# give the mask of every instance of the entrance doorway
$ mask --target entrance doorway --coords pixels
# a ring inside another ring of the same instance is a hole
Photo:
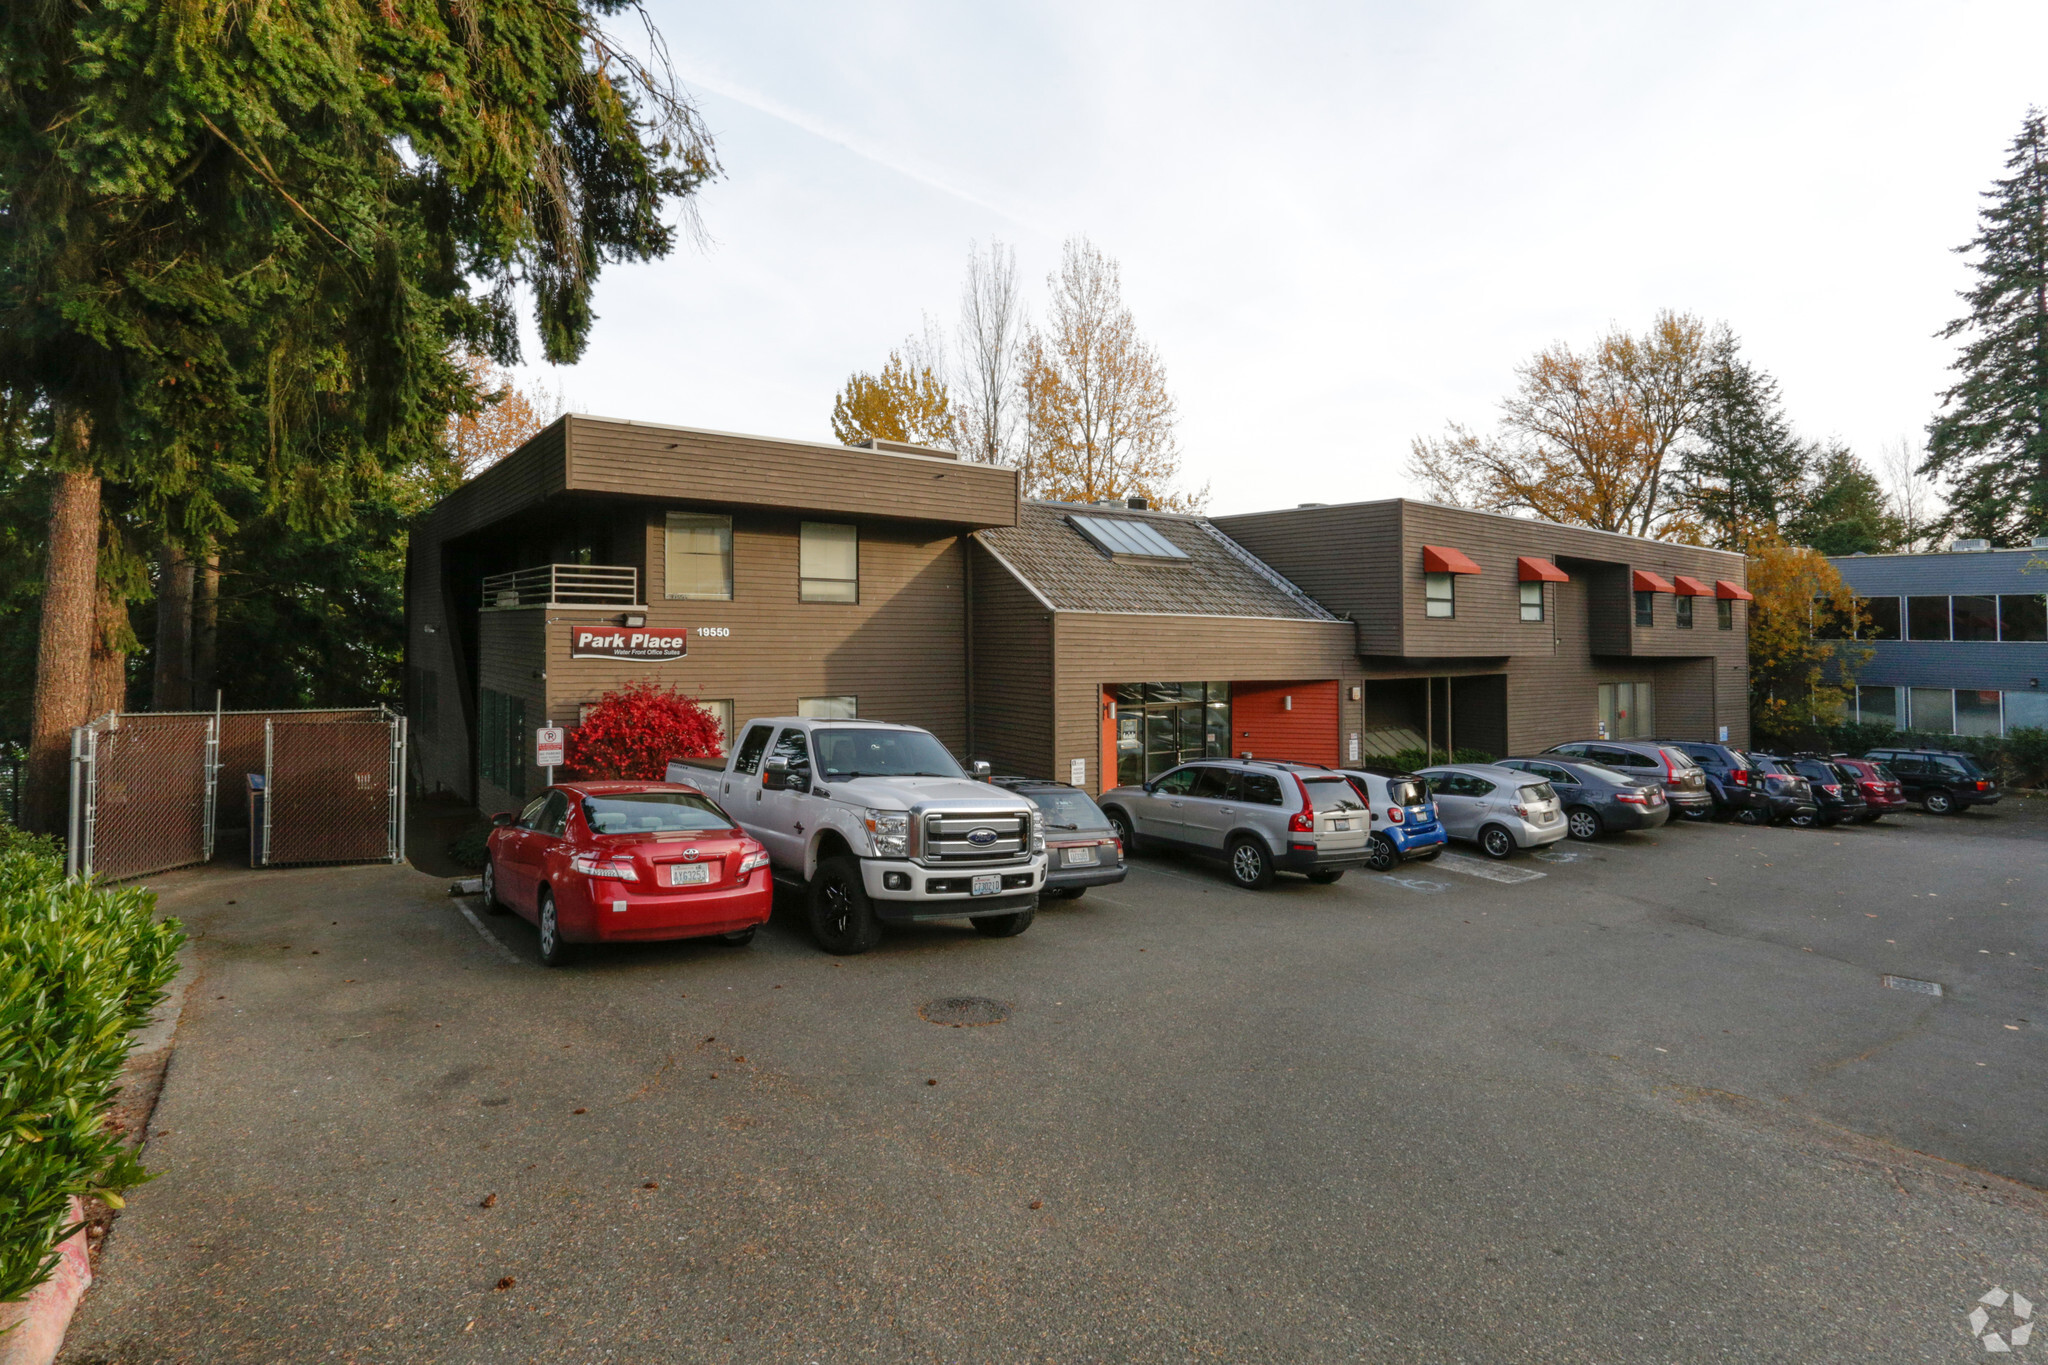
[[[1113,735],[1116,784],[1144,783],[1184,762],[1200,758],[1227,756],[1230,752],[1231,724],[1231,690],[1228,682],[1154,682],[1105,685],[1104,725]]]

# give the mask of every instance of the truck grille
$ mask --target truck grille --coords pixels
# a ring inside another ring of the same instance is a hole
[[[948,812],[925,815],[923,830],[923,858],[927,863],[956,864],[989,863],[1015,860],[1027,853],[1028,817],[1018,812]]]

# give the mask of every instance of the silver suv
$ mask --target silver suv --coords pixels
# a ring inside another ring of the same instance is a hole
[[[1647,741],[1599,741],[1563,743],[1545,751],[1547,755],[1583,762],[1597,763],[1639,780],[1655,782],[1663,787],[1672,810],[1688,820],[1709,820],[1715,808],[1705,773],[1691,755],[1673,745]]]
[[[1569,832],[1559,799],[1549,782],[1532,773],[1494,765],[1468,764],[1424,768],[1417,774],[1427,782],[1445,829],[1451,838],[1476,844],[1489,857],[1504,860],[1519,849],[1537,848],[1562,840]]]
[[[1250,890],[1270,886],[1276,871],[1299,872],[1318,883],[1336,882],[1346,869],[1369,861],[1369,811],[1359,790],[1344,775],[1315,766],[1262,760],[1214,759],[1185,764],[1146,784],[1118,786],[1098,800],[1127,851],[1173,849],[1224,860],[1232,881]]]

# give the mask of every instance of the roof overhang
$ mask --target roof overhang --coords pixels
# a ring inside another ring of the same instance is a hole
[[[1677,591],[1671,583],[1653,572],[1638,569],[1633,571],[1632,583],[1635,591],[1672,594]]]
[[[1424,572],[1477,575],[1481,573],[1479,566],[1463,552],[1451,547],[1423,545]]]
[[[1552,582],[1559,583],[1570,581],[1569,576],[1549,560],[1537,557],[1517,557],[1518,581]]]
[[[1741,586],[1726,580],[1716,580],[1715,596],[1722,599],[1746,601],[1754,601],[1753,595]]]

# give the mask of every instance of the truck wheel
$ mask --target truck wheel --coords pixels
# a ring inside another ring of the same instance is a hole
[[[1232,880],[1243,889],[1262,890],[1270,886],[1274,875],[1272,859],[1264,845],[1256,839],[1242,837],[1233,843],[1228,851],[1228,864]]]
[[[1035,909],[1027,909],[1011,914],[984,916],[971,920],[974,929],[983,936],[994,938],[1012,937],[1020,934],[1030,927],[1035,917]]]
[[[850,858],[836,857],[822,861],[809,889],[808,908],[812,935],[822,950],[835,955],[857,955],[875,947],[881,937],[880,925],[867,896],[858,866]]]
[[[1137,837],[1128,815],[1119,807],[1111,807],[1105,813],[1122,847],[1126,858],[1137,853]]]

